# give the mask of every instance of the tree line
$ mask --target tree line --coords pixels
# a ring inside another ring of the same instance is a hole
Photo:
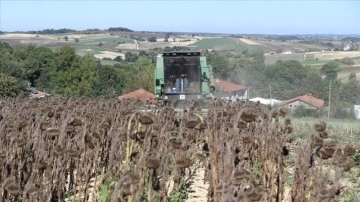
[[[91,29],[81,30],[77,30],[71,29],[64,28],[60,29],[47,29],[35,31],[36,30],[26,31],[17,31],[12,33],[18,33],[37,34],[60,34],[68,33],[87,32],[96,32],[101,31],[101,30],[97,28]],[[128,28],[120,27],[111,27],[106,30],[103,31],[113,31],[130,32],[134,32],[134,31]],[[0,32],[0,34],[2,33],[4,32]]]
[[[40,91],[44,91],[53,95],[59,95],[69,97],[73,97],[94,96],[108,98],[115,97],[123,93],[135,90],[141,87],[149,91],[153,91],[153,79],[154,65],[150,57],[142,56],[136,57],[136,61],[132,62],[124,61],[118,64],[112,65],[104,65],[98,60],[91,55],[80,56],[76,54],[75,48],[70,46],[63,46],[57,50],[53,50],[45,47],[27,46],[19,46],[11,47],[8,43],[0,42],[0,96],[11,96],[26,95],[25,89],[29,83]]]

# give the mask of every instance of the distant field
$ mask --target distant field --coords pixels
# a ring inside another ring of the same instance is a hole
[[[317,60],[328,60],[341,59],[345,57],[352,57],[350,58],[356,57],[360,57],[360,51],[341,51],[337,52],[333,51],[334,52],[327,52],[315,53],[314,57],[317,58],[319,59]]]
[[[355,63],[355,64],[359,64],[360,66],[360,57],[357,57],[353,58],[353,59]]]
[[[171,47],[178,46],[193,46],[194,43],[198,41],[196,40],[198,39],[189,37],[187,38],[182,37],[180,38],[176,37],[174,43],[173,38],[174,37],[170,37],[168,42],[164,42],[164,39],[162,38],[157,39],[157,42],[141,41],[139,41],[139,45],[140,49],[146,50],[155,48],[159,47],[163,48],[167,46]],[[182,42],[179,40],[185,40],[183,39],[187,39],[191,41],[182,41]]]
[[[123,53],[108,51],[102,51],[98,54],[93,55],[97,58],[101,59],[105,58],[109,58],[113,59],[117,57],[117,56],[121,56],[123,60],[124,58],[125,60],[125,54]]]
[[[218,38],[205,38],[194,43],[194,44],[191,45],[197,48],[195,49],[199,49],[203,48],[207,49],[224,50],[233,50],[240,53],[246,50],[247,50],[251,52],[256,51],[265,51],[270,49],[266,47],[261,45],[250,45],[236,38],[224,37],[220,37]]]
[[[358,64],[350,66],[347,65],[347,66],[344,65],[341,70],[342,71],[338,72],[338,78],[341,82],[345,83],[347,82],[349,77],[351,73],[355,73],[358,80],[360,79],[360,65]]]
[[[282,54],[267,56],[265,56],[265,64],[273,64],[277,62],[279,60],[284,60],[282,61],[291,60],[296,60],[303,63],[304,61],[304,54],[302,53],[296,53],[292,54]]]
[[[299,43],[299,42],[295,40],[283,41],[272,39],[272,40],[260,38],[251,38],[251,41],[258,43],[266,47],[270,48],[274,50],[281,50],[286,49],[294,51],[305,51],[311,49],[321,50],[326,49],[326,47],[319,45],[311,44]]]
[[[21,44],[28,44],[48,47],[54,50],[66,45],[70,45],[76,48],[78,54],[81,55],[91,54],[100,59],[108,57],[112,59],[118,56],[124,57],[124,52],[137,50],[137,46],[134,39],[130,39],[130,34],[134,37],[142,37],[146,41],[138,41],[138,50],[146,50],[159,47],[163,48],[167,46],[185,46],[194,51],[198,51],[202,48],[219,51],[230,51],[240,53],[247,50],[250,52],[260,51],[291,50],[300,50],[313,49],[320,50],[325,47],[317,45],[300,43],[296,41],[287,41],[271,40],[263,38],[250,37],[244,38],[238,38],[223,36],[197,36],[193,37],[190,35],[171,35],[168,42],[164,42],[164,34],[159,34],[136,32],[100,32],[92,34],[78,33],[54,34],[50,35],[42,34],[29,34],[9,33],[0,35],[0,40],[14,45]],[[340,79],[346,81],[348,77],[351,73],[356,73],[360,79],[360,51],[334,52],[319,52],[299,53],[285,55],[281,54],[277,55],[265,56],[265,62],[267,65],[272,64],[279,60],[296,60],[305,65],[310,65],[312,68],[319,69],[327,62],[334,59],[341,59],[345,57],[352,57],[355,63],[354,66],[341,65],[342,70],[338,74]],[[157,37],[157,42],[150,42],[146,40],[151,36]],[[116,64],[116,61],[100,60],[105,64]],[[63,40],[66,35],[70,39],[67,41]],[[76,38],[80,40],[77,44],[75,41]]]
[[[265,63],[268,64],[273,64],[278,60],[284,60],[282,61],[291,60],[296,60],[304,64],[315,65],[322,65],[329,61],[336,59],[341,59],[345,57],[350,57],[354,59],[355,64],[360,64],[360,51],[351,51],[344,52],[346,51],[343,51],[339,52],[327,52],[307,53],[304,57],[304,53],[284,54],[265,56]]]
[[[111,37],[107,38],[102,38],[91,40],[95,43],[100,43],[100,42],[104,43],[115,43],[113,44],[122,43],[134,43],[134,40],[129,38],[114,37]]]
[[[243,38],[240,38],[240,42],[241,41],[249,45],[262,45],[252,40]]]

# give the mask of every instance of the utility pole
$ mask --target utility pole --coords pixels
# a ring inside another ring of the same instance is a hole
[[[248,87],[247,92],[247,98],[249,101],[250,97],[250,87]]]
[[[270,102],[271,100],[271,84],[269,84],[270,97]]]
[[[329,96],[328,111],[328,120],[330,117],[330,113],[331,109],[330,111],[331,103],[331,79],[329,82]]]

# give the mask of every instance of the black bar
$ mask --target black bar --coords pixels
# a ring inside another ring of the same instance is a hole
[[[179,57],[186,56],[201,56],[201,53],[199,52],[171,52],[167,53],[163,53],[163,57],[174,57],[181,56]]]

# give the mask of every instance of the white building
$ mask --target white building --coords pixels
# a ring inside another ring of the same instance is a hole
[[[265,105],[269,105],[273,106],[278,104],[282,101],[274,99],[271,98],[269,99],[258,97],[254,98],[248,100],[254,102],[259,102],[261,104]]]

